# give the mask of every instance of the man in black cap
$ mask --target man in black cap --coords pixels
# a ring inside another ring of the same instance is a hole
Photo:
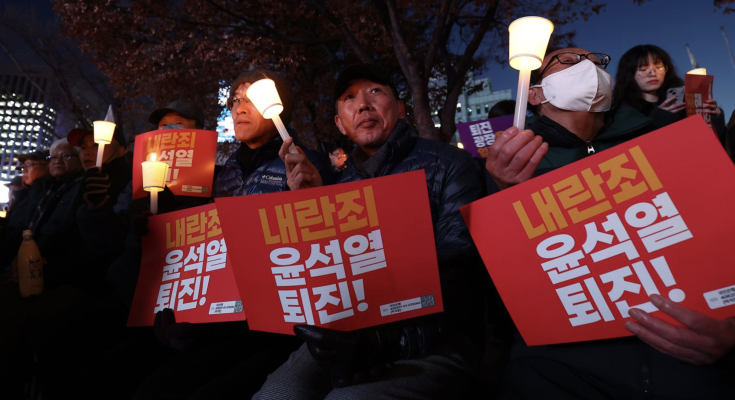
[[[162,108],[158,109],[152,112],[149,117],[149,122],[155,125],[160,129],[203,129],[204,123],[204,115],[201,109],[193,102],[184,100],[176,100]]]
[[[459,211],[459,207],[481,198],[485,191],[480,169],[468,154],[444,143],[418,138],[405,118],[405,107],[392,80],[379,68],[368,63],[349,67],[340,74],[335,85],[336,126],[357,145],[347,161],[348,166],[339,182],[349,182],[418,170],[425,170],[433,223],[445,312],[348,332],[342,332],[306,325],[295,325],[295,334],[307,342],[270,376],[254,399],[286,398],[286,394],[299,398],[379,398],[395,397],[431,399],[464,398],[474,389],[484,344],[482,283],[486,278],[486,273]],[[288,154],[289,139],[279,152],[287,166],[289,186],[292,190],[319,185],[318,173],[302,154]]]
[[[174,310],[165,309],[158,312],[155,321],[156,334],[161,342],[181,352],[161,366],[140,385],[136,399],[158,399],[211,398],[248,397],[258,389],[267,375],[280,365],[301,342],[288,336],[249,331],[247,323],[235,322],[216,324],[200,324],[176,323]],[[289,81],[270,70],[254,69],[243,72],[232,84],[227,103],[232,116],[236,138],[241,144],[238,150],[226,161],[214,184],[213,197],[229,197],[281,192],[287,190],[285,166],[278,154],[282,140],[273,121],[264,118],[247,97],[246,93],[251,84],[263,79],[270,79],[274,81],[284,107],[280,116],[285,125],[290,122],[293,102]],[[325,174],[330,174],[329,163],[325,156],[307,149],[305,153]],[[158,128],[166,128],[161,121]]]
[[[0,274],[8,277],[10,272],[9,264],[15,256],[22,239],[22,231],[28,228],[32,211],[30,197],[31,187],[35,181],[38,192],[44,193],[53,180],[49,173],[48,150],[37,150],[32,152],[19,155],[17,159],[20,164],[15,170],[22,170],[21,188],[14,192],[13,212],[8,214],[6,223],[0,235]]]

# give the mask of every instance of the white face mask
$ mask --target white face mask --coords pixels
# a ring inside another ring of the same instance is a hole
[[[541,87],[546,98],[542,103],[549,102],[557,108],[570,111],[603,112],[608,111],[611,106],[611,78],[609,74],[588,60],[584,60],[571,67],[545,77],[540,84],[531,87]]]

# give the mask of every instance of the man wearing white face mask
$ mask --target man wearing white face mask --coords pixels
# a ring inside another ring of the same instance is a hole
[[[527,347],[519,335],[515,338],[505,381],[510,398],[590,399],[673,398],[735,398],[735,354],[735,319],[715,320],[680,306],[664,297],[652,295],[650,301],[662,311],[680,322],[682,326],[675,326],[640,310],[631,309],[631,320],[625,325],[636,337],[560,345]],[[503,189],[639,136],[652,130],[650,119],[628,106],[623,106],[610,116],[611,92],[610,76],[604,71],[610,56],[577,48],[555,50],[545,57],[541,68],[532,74],[529,92],[529,103],[539,117],[529,119],[528,130],[507,129],[490,148],[486,167],[499,188]]]
[[[498,188],[503,189],[615,145],[650,131],[650,120],[628,107],[621,107],[614,116],[605,114],[610,110],[612,95],[612,79],[605,69],[611,59],[607,54],[593,53],[581,48],[568,48],[554,51],[546,56],[541,68],[532,72],[528,100],[530,107],[539,117],[528,118],[528,130],[520,132],[515,128],[510,128],[491,146],[486,166]]]

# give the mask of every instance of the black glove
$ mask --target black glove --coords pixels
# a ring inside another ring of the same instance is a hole
[[[138,214],[133,216],[131,223],[132,227],[132,231],[138,241],[141,242],[143,237],[148,235],[148,217],[153,215],[149,210],[145,210]]]
[[[403,331],[395,325],[386,325],[347,332],[343,332],[309,325],[296,325],[293,330],[297,336],[306,342],[309,351],[315,360],[331,370],[333,387],[343,387],[368,381],[375,378],[385,372],[389,363],[405,357],[402,353],[402,345]]]
[[[167,346],[175,349],[179,351],[185,351],[194,347],[201,333],[200,329],[195,324],[187,323],[176,323],[174,311],[169,307],[157,312],[154,322],[154,330],[157,340],[161,343]]]
[[[109,176],[101,171],[100,167],[93,167],[85,171],[85,177],[82,197],[91,209],[95,209],[101,207],[106,204],[110,197],[108,191],[110,187],[110,183]]]

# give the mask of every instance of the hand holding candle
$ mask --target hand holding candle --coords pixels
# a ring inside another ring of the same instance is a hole
[[[531,71],[541,67],[549,40],[554,27],[550,21],[544,18],[531,16],[520,18],[512,22],[509,27],[509,63],[512,68],[519,70],[519,78],[514,121],[514,125],[521,131],[525,128],[525,122],[530,76]]]
[[[156,161],[156,153],[151,153],[149,161],[142,162],[143,182],[143,189],[151,193],[150,206],[151,213],[155,215],[158,211],[158,192],[163,191],[165,186],[169,166],[166,162]]]
[[[249,86],[246,92],[248,98],[258,110],[265,119],[272,119],[281,137],[285,142],[290,136],[279,116],[284,108],[277,90],[274,81],[266,78],[256,81]],[[289,152],[293,154],[298,154],[294,146],[290,145]]]
[[[106,121],[93,121],[94,129],[94,142],[98,144],[97,157],[96,166],[101,168],[103,163],[104,146],[111,143],[114,133],[116,125],[115,123]]]

